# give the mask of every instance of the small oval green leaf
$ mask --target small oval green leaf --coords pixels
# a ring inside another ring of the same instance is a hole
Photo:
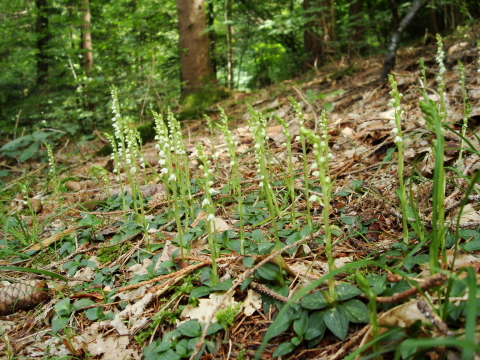
[[[321,309],[325,307],[329,304],[327,300],[325,298],[321,291],[318,291],[308,295],[300,301],[300,305],[305,308],[308,309]]]
[[[325,323],[328,329],[336,336],[340,339],[344,340],[348,332],[348,327],[349,321],[347,316],[345,312],[342,307],[338,306],[336,307],[330,308],[325,311],[324,318]]]

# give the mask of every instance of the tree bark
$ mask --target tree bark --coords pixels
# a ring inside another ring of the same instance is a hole
[[[37,65],[37,79],[36,81],[37,85],[44,85],[48,76],[50,58],[47,52],[47,48],[50,38],[49,24],[48,11],[48,7],[47,0],[36,0],[35,2],[37,9],[38,13],[36,22],[37,44],[37,53],[36,57]]]
[[[82,38],[83,60],[83,64],[86,75],[90,76],[93,65],[93,59],[91,31],[91,20],[90,11],[89,0],[82,0]]]
[[[177,0],[178,21],[180,40],[181,62],[182,81],[185,83],[182,89],[182,96],[199,91],[201,87],[215,78],[215,75],[212,70],[210,59],[208,37],[206,33],[203,33],[206,28],[206,19],[203,0]]]
[[[362,41],[364,39],[365,31],[365,27],[358,24],[359,19],[362,14],[363,6],[363,0],[357,0],[349,6],[349,17],[350,21],[354,23],[352,27],[352,33],[350,36],[350,40],[354,42]]]
[[[213,28],[215,19],[214,6],[213,2],[211,0],[208,4],[208,9],[206,13],[207,24],[210,29],[208,33],[209,48],[211,65],[213,73],[216,74],[217,70],[217,64],[216,47],[217,37],[215,29]]]
[[[329,41],[335,40],[334,15],[334,4],[333,0],[303,0],[303,7],[310,19],[305,25],[304,34],[304,48],[308,56],[304,66],[306,69],[321,65],[324,63]],[[311,11],[315,7],[325,8],[317,11]]]
[[[388,0],[389,5],[391,10],[392,16],[392,30],[395,31],[399,26],[400,21],[399,19],[398,8],[394,0]]]
[[[233,33],[233,28],[231,22],[233,9],[232,11],[232,4],[233,0],[225,0],[225,7],[224,11],[225,15],[226,31],[226,38],[227,72],[227,88],[231,90],[233,87],[233,49],[232,45]]]
[[[412,21],[420,9],[424,7],[430,0],[424,0],[423,4],[420,0],[413,0],[412,6],[406,16],[402,20],[399,25],[398,28],[394,29],[389,47],[388,46],[387,54],[384,61],[384,64],[380,78],[382,82],[386,81],[389,73],[394,68],[396,59],[396,51],[399,45],[401,38],[402,34],[404,31]]]

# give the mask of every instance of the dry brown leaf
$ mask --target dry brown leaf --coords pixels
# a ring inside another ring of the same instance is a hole
[[[198,319],[199,322],[203,324],[210,316],[212,312],[216,308],[218,304],[222,299],[224,294],[220,293],[211,293],[208,299],[198,299],[198,306],[194,307],[190,304],[185,307],[180,317],[181,320],[185,321],[189,319]],[[221,309],[226,309],[230,304],[233,308],[238,304],[234,299],[232,294],[223,302]],[[211,322],[216,322],[218,321],[215,316]]]
[[[76,181],[68,181],[64,183],[64,184],[67,189],[75,191],[79,191],[83,189],[83,187],[81,183]]]
[[[251,316],[255,311],[256,310],[260,310],[262,307],[262,300],[261,295],[257,292],[253,291],[252,289],[248,289],[247,293],[247,297],[244,300],[242,305],[243,307],[243,311],[246,316]]]
[[[417,321],[428,322],[428,320],[420,311],[417,306],[419,300],[416,299],[401,305],[397,306],[378,316],[378,334],[379,336],[391,329],[391,327],[407,328]],[[362,347],[373,339],[373,330],[370,328],[365,335],[362,340],[359,347]]]

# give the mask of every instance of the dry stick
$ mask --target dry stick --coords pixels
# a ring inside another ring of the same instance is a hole
[[[347,351],[351,348],[358,342],[359,338],[365,335],[369,329],[370,329],[371,325],[366,325],[360,330],[355,334],[354,333],[353,337],[344,344],[342,346],[334,355],[329,358],[329,360],[337,360],[343,358]]]
[[[210,325],[215,315],[220,309],[224,302],[237,287],[242,284],[244,280],[253,275],[256,270],[265,264],[270,261],[283,252],[301,244],[303,242],[309,241],[316,237],[320,235],[321,230],[318,231],[283,248],[272,253],[252,268],[248,270],[238,277],[236,282],[232,286],[222,297],[207,319],[201,336],[197,343],[191,356],[189,360],[194,360],[196,356],[201,348],[207,333],[208,328]]]
[[[400,293],[397,293],[392,296],[384,297],[377,297],[376,300],[379,303],[395,303],[405,299],[410,296],[420,291],[425,291],[432,287],[441,285],[448,278],[444,274],[439,273],[429,278],[423,283],[418,285],[418,287],[413,287],[404,291]]]
[[[426,300],[422,298],[418,301],[417,306],[419,310],[443,335],[448,336],[452,336],[455,334],[451,331],[450,331],[446,323],[435,313]]]

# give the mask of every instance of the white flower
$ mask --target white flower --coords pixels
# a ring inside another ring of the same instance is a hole
[[[214,214],[209,214],[207,217],[207,221],[215,221],[215,217]]]
[[[176,174],[171,174],[168,180],[169,181],[176,181],[177,179],[175,175]]]
[[[202,202],[202,207],[206,206],[204,205],[209,205],[210,203],[209,199],[207,198],[205,198]]]
[[[168,169],[166,168],[162,168],[160,172],[162,175],[168,174]]]
[[[308,200],[309,202],[313,202],[317,201],[317,197],[318,199],[317,195],[312,195]]]
[[[301,140],[300,136],[296,136],[295,139],[295,141],[300,141]],[[479,71],[480,73],[480,70]]]
[[[394,139],[394,142],[397,143],[401,143],[402,142],[402,138],[398,136],[397,135]]]
[[[314,176],[318,177],[320,174],[320,172],[319,171],[315,171],[311,174]]]
[[[211,188],[210,187],[209,192],[211,195],[215,195],[219,193],[219,191],[213,188]]]
[[[398,128],[393,128],[391,131],[393,132],[391,133],[398,134]]]

